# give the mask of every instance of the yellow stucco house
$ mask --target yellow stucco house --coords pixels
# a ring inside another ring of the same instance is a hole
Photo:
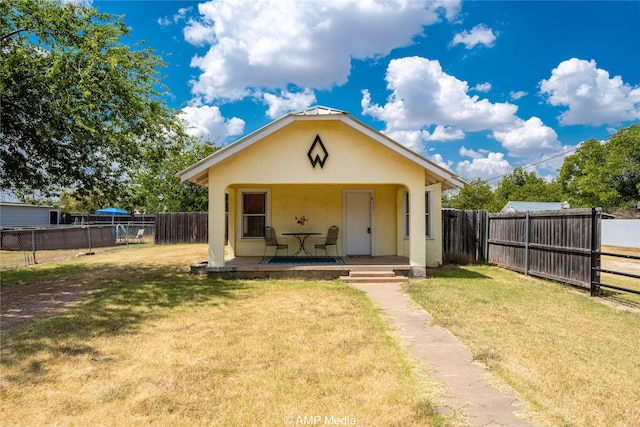
[[[221,271],[225,266],[225,207],[228,194],[228,257],[261,257],[265,252],[264,226],[272,226],[281,240],[284,233],[300,230],[295,217],[305,216],[308,220],[304,229],[325,234],[330,226],[337,225],[340,229],[337,250],[338,256],[399,256],[408,258],[412,274],[417,277],[425,276],[427,266],[438,266],[442,261],[441,191],[465,185],[460,178],[342,111],[318,106],[301,112],[287,114],[178,173],[179,178],[209,187],[209,231],[208,272]]]

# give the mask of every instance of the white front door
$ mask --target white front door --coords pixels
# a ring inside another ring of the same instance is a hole
[[[344,230],[343,234],[345,249],[345,255],[372,255],[372,207],[373,193],[368,190],[366,191],[346,191],[344,197]]]

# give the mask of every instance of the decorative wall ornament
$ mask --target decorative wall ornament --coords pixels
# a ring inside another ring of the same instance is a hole
[[[322,169],[327,159],[329,154],[326,149],[319,135],[316,135],[315,139],[308,152],[308,157],[311,163],[314,168],[319,163]]]

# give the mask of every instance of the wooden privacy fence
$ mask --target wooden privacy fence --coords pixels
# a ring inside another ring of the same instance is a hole
[[[516,213],[498,213],[489,215],[488,234],[488,261],[499,266],[535,276],[559,281],[590,289],[592,280],[592,269],[600,269],[599,258],[591,255],[596,251],[600,251],[601,210],[597,208],[592,216],[592,209],[573,209],[575,210]],[[594,261],[599,265],[591,265]]]
[[[466,264],[481,261],[487,261],[487,249],[486,244],[487,236],[488,212],[483,210],[464,210],[442,209],[443,236],[443,262],[448,263]]]
[[[179,213],[160,213],[156,214],[154,244],[160,244],[189,243],[208,243],[208,212],[181,212]]]

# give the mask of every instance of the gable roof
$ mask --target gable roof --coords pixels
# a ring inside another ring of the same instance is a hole
[[[564,202],[530,202],[514,201],[510,201],[502,208],[501,212],[516,212],[537,211],[560,210],[568,208],[568,203]]]
[[[208,185],[208,169],[233,156],[246,148],[296,121],[322,121],[333,120],[338,121],[388,148],[441,179],[443,190],[464,186],[464,182],[457,176],[450,171],[434,163],[402,145],[343,111],[323,106],[315,106],[308,109],[293,113],[289,113],[219,150],[176,174],[183,181],[188,181],[204,186]]]
[[[59,209],[51,205],[44,205],[21,202],[15,202],[9,201],[7,202],[0,202],[0,207],[4,206],[5,207],[19,207],[38,208],[57,209]]]

